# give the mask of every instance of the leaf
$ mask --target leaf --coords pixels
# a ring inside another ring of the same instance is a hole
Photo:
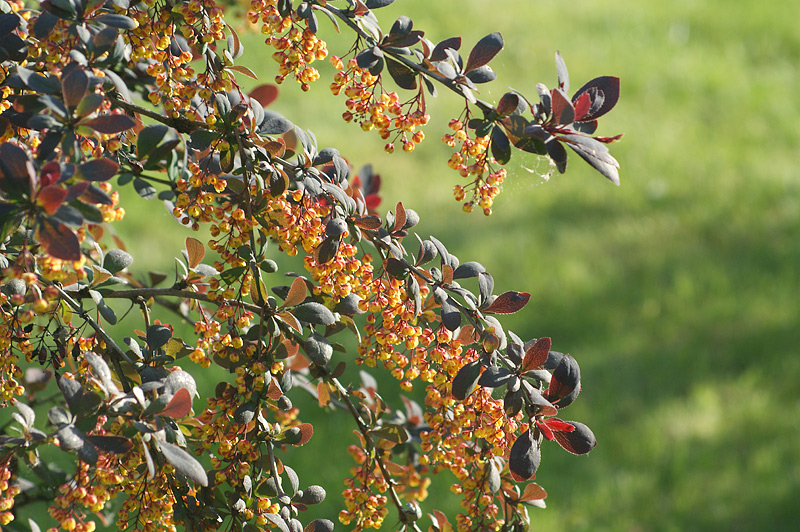
[[[619,163],[610,154],[606,145],[590,137],[586,137],[578,135],[565,135],[557,137],[575,151],[578,155],[613,183],[618,186],[620,185],[619,174]]]
[[[144,127],[139,133],[137,139],[137,153],[140,160],[144,160],[158,145],[162,141],[169,129],[166,125],[160,124],[154,124]]]
[[[484,266],[477,262],[473,261],[468,261],[458,266],[453,273],[453,279],[458,279],[476,277],[481,273],[486,271]]]
[[[108,251],[105,255],[103,261],[103,268],[110,272],[113,276],[114,275],[123,270],[132,264],[134,260],[132,255],[121,249],[116,248]]]
[[[205,471],[203,467],[192,455],[182,448],[167,442],[159,442],[160,451],[166,460],[178,471],[190,479],[204,487],[208,487],[208,479]]]
[[[511,152],[509,139],[500,127],[495,125],[492,130],[491,137],[491,152],[498,164],[504,165],[508,163],[511,157]]]
[[[188,389],[186,388],[180,388],[175,393],[166,406],[156,414],[176,419],[179,419],[189,414],[192,408],[192,398]]]
[[[32,408],[18,400],[14,399],[13,402],[19,413],[21,419],[21,423],[26,429],[30,429],[32,427],[35,420],[35,414]]]
[[[557,89],[552,91],[551,100],[553,120],[558,124],[565,125],[572,123],[574,120],[575,114],[574,107],[563,91]]]
[[[300,304],[305,300],[307,292],[307,286],[305,281],[300,277],[296,277],[292,283],[292,284],[281,308],[288,307],[292,307]]]
[[[241,65],[234,65],[227,67],[229,71],[230,70],[238,72],[243,74],[251,78],[251,79],[258,80],[258,76],[249,68],[245,66]]]
[[[403,89],[412,90],[416,89],[418,85],[417,80],[418,74],[408,66],[400,62],[387,57],[385,58],[387,70],[397,85]]]
[[[580,455],[589,453],[597,444],[596,438],[591,429],[582,423],[574,421],[566,421],[566,423],[574,427],[574,431],[560,431],[554,432],[554,438],[561,447],[571,453]]]
[[[481,365],[479,360],[475,360],[464,365],[457,373],[453,379],[451,392],[454,398],[463,401],[477,388],[480,375]]]
[[[462,316],[458,308],[451,301],[449,296],[441,302],[441,320],[444,327],[451,331],[456,330],[461,324]]]
[[[315,332],[309,335],[309,336],[304,343],[304,349],[310,361],[317,365],[324,365],[329,362],[333,354],[333,347],[327,339]]]
[[[299,442],[294,445],[303,445],[309,441],[313,435],[314,432],[313,427],[310,423],[302,423],[296,427],[301,430],[301,438]]]
[[[89,79],[85,72],[79,68],[75,68],[70,73],[63,77],[61,84],[62,93],[64,98],[64,104],[70,108],[75,108],[80,103],[87,91],[89,84]]]
[[[94,118],[80,121],[77,125],[82,126],[86,126],[102,134],[118,134],[134,127],[136,123],[132,118],[126,115],[118,114],[111,114],[98,116]]]
[[[385,7],[393,3],[396,0],[365,0],[365,4],[368,9],[376,9],[380,8]]]
[[[256,100],[264,107],[266,107],[277,99],[279,94],[279,90],[277,86],[273,84],[263,84],[256,87],[249,92],[249,97]]]
[[[564,91],[565,93],[569,91],[569,80],[568,71],[565,63],[558,50],[555,55],[555,59],[556,63],[558,80],[558,88]]]
[[[137,177],[133,180],[133,184],[134,188],[139,195],[141,197],[145,199],[151,199],[155,198],[157,194],[157,190],[148,182],[143,179]]]
[[[119,14],[104,13],[99,15],[95,16],[93,20],[104,23],[108,26],[120,29],[134,29],[138,27],[138,23],[130,17]]]
[[[39,190],[36,196],[36,202],[47,214],[51,215],[55,213],[64,201],[67,196],[67,191],[59,185],[48,185]]]
[[[370,434],[374,435],[391,442],[401,444],[407,441],[410,437],[408,431],[400,425],[396,424],[389,424],[370,431]]]
[[[114,161],[105,157],[101,157],[86,162],[77,167],[76,172],[76,176],[85,180],[94,182],[101,181],[106,181],[115,176],[119,169],[119,165]]]
[[[293,311],[294,315],[298,320],[313,324],[332,325],[336,322],[335,316],[333,314],[329,309],[320,303],[312,302],[308,302],[297,306]]]
[[[523,360],[522,367],[523,372],[531,370],[540,366],[546,362],[551,346],[551,340],[548,336],[544,338],[539,338],[526,352]]]
[[[523,308],[528,302],[530,298],[530,294],[525,292],[507,291],[496,298],[484,311],[485,313],[508,314],[515,313]]]
[[[549,386],[544,395],[545,398],[555,405],[559,409],[567,406],[573,402],[580,392],[580,369],[576,360],[568,354],[565,354],[553,372]]]
[[[282,117],[274,117],[267,120],[260,125],[258,131],[259,134],[270,135],[279,135],[292,130],[295,126],[290,121]]]
[[[547,495],[546,491],[541,486],[534,482],[532,482],[526,486],[524,490],[519,499],[522,502],[545,499]]]
[[[190,269],[196,268],[202,261],[205,255],[205,249],[203,244],[199,240],[192,237],[186,237],[185,242],[185,246],[187,251],[188,265]]]
[[[146,333],[146,341],[151,351],[154,351],[166,345],[172,337],[172,331],[168,327],[158,324],[149,326]]]
[[[81,259],[80,243],[74,232],[63,222],[55,221],[49,218],[42,218],[36,226],[35,237],[49,255],[62,260],[71,261],[77,261]]]
[[[501,480],[500,471],[496,464],[494,460],[489,460],[488,465],[489,469],[487,477],[487,486],[490,493],[496,493],[500,490],[501,486]]]
[[[101,293],[95,290],[89,290],[89,294],[97,306],[97,310],[101,315],[109,324],[113,325],[117,323],[117,319],[116,315],[113,310],[106,304],[103,297]]]
[[[463,72],[468,72],[489,63],[502,49],[504,45],[502,35],[498,32],[490,34],[478,41],[471,51]]]
[[[514,375],[507,368],[499,366],[489,366],[483,373],[478,381],[479,386],[494,388],[501,386],[510,380]]]
[[[125,437],[110,435],[88,435],[84,438],[102,451],[117,454],[125,454],[133,448],[133,442]]]
[[[603,76],[594,79],[588,82],[576,92],[572,99],[574,103],[583,93],[587,92],[591,95],[595,94],[592,98],[593,102],[600,96],[603,102],[595,110],[593,105],[591,111],[586,115],[585,119],[596,119],[610,111],[615,106],[619,99],[620,81],[619,77]]]
[[[540,446],[538,441],[534,438],[531,429],[520,435],[511,447],[509,458],[509,468],[515,480],[527,480],[533,478],[539,466],[541,459]]]

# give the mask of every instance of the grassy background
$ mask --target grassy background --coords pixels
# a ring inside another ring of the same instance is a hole
[[[512,159],[505,188],[491,218],[463,214],[449,191],[461,179],[444,165],[450,152],[437,140],[458,108],[449,94],[432,103],[428,139],[412,154],[383,155],[381,139],[338,120],[344,102],[329,95],[325,73],[309,98],[287,85],[274,108],[316,133],[321,146],[337,146],[356,167],[371,162],[384,178],[384,210],[399,200],[422,215],[421,235],[436,234],[463,260],[480,260],[496,277],[498,290],[517,288],[534,294],[527,308],[506,323],[524,338],[551,335],[556,349],[574,354],[583,369],[583,394],[565,414],[592,426],[599,445],[588,457],[571,457],[553,445],[546,447],[538,481],[549,491],[548,510],[534,512],[535,529],[552,531],[796,530],[800,489],[800,419],[798,342],[800,279],[800,188],[797,173],[800,113],[797,100],[800,35],[796,28],[800,6],[787,0],[766,6],[756,0],[645,2],[556,1],[400,0],[377,14],[387,23],[405,13],[433,40],[461,34],[467,47],[490,31],[502,31],[507,47],[492,64],[500,76],[481,96],[494,101],[510,86],[534,96],[536,82],[555,83],[554,52],[560,50],[570,68],[573,89],[599,74],[622,77],[622,98],[616,109],[601,121],[601,134],[626,133],[612,151],[622,165],[622,186],[616,189],[571,153],[569,173],[542,182],[533,159]],[[163,228],[171,220],[151,214],[158,206],[130,200],[131,219],[142,226],[119,227],[140,263],[156,266],[185,236]],[[331,516],[338,510],[336,494],[349,458],[343,455],[309,462],[305,469],[323,477],[332,502],[321,510]],[[350,433],[341,419],[321,416],[311,450],[322,456]],[[254,36],[244,37],[250,64],[266,81],[273,76],[271,54]],[[163,234],[164,248],[132,238],[155,227]],[[436,492],[425,510],[440,504]],[[332,34],[326,20],[321,19],[323,33]]]

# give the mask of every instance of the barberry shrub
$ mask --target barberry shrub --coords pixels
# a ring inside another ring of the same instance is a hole
[[[97,525],[125,530],[331,531],[334,519],[357,530],[384,526],[402,530],[527,530],[530,506],[544,506],[545,490],[533,481],[547,439],[576,454],[589,453],[597,441],[587,425],[559,418],[580,392],[580,372],[575,358],[552,350],[550,338],[524,339],[503,328],[498,318],[521,310],[531,297],[525,292],[494,293],[494,279],[479,262],[458,260],[436,237],[409,237],[420,216],[400,202],[380,217],[380,180],[367,169],[356,173],[335,147],[319,147],[313,134],[266,107],[277,95],[276,85],[264,84],[245,94],[236,79],[257,74],[237,63],[244,46],[215,1],[44,0],[33,8],[20,1],[0,0],[0,314],[0,389],[4,418],[0,440],[0,524],[10,530],[93,531]],[[344,96],[344,119],[385,138],[387,151],[411,151],[423,138],[427,97],[450,91],[465,104],[442,140],[455,151],[447,164],[470,183],[454,187],[456,199],[489,215],[515,149],[547,157],[560,172],[566,169],[568,147],[617,185],[618,165],[605,146],[617,138],[593,136],[598,119],[618,101],[619,79],[600,76],[570,95],[566,66],[556,54],[557,87],[536,86],[534,97],[511,90],[494,104],[476,98],[476,86],[496,79],[489,64],[505,45],[499,32],[488,34],[462,55],[458,36],[433,43],[404,16],[384,30],[374,12],[393,0],[251,0],[246,19],[274,50],[278,83],[297,83],[304,91],[321,76],[313,64],[328,55],[322,26],[353,34],[353,46],[330,58],[336,70],[330,89]],[[304,510],[324,500],[327,488],[299,478],[284,451],[307,443],[315,431],[292,402],[294,394],[312,394],[325,413],[349,418],[356,435],[349,450],[356,460],[343,492],[346,506],[329,518],[305,519]],[[168,204],[177,224],[203,231],[185,240],[175,277],[135,272],[135,260],[107,227],[124,219],[117,190],[124,186]],[[431,474],[451,473],[463,512],[451,517],[424,505]],[[382,368],[425,401],[380,396],[370,372]],[[194,375],[214,364],[224,374],[209,397],[199,397]],[[304,272],[280,275],[276,255],[301,256]],[[50,517],[25,513],[27,504],[48,500]],[[162,306],[175,321],[156,320],[154,309]],[[112,300],[126,300],[130,310],[122,317]]]

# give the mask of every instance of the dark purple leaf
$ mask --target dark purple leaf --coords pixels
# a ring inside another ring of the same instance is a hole
[[[402,88],[412,90],[417,88],[417,73],[409,67],[388,57],[385,57],[387,70],[397,85]]]
[[[75,68],[62,79],[62,91],[65,105],[70,108],[74,108],[78,105],[85,95],[89,85],[89,79],[85,72],[79,68]]]
[[[77,125],[86,126],[102,134],[118,134],[134,127],[136,123],[132,118],[126,115],[118,114],[111,114],[109,115],[103,115],[87,120],[83,120]]]
[[[133,446],[133,442],[130,440],[121,436],[106,435],[98,436],[95,436],[90,435],[85,438],[102,451],[117,454],[126,454]]]
[[[138,23],[126,15],[105,13],[97,16],[93,20],[104,23],[108,26],[120,29],[134,29],[138,27]]]
[[[116,162],[104,157],[91,160],[78,166],[76,172],[76,176],[88,181],[98,182],[99,181],[106,181],[112,178],[117,173],[119,166]]]
[[[77,261],[81,259],[80,243],[76,235],[66,224],[46,218],[42,218],[37,225],[35,234],[36,240],[40,243],[47,253],[53,257],[63,260],[70,261]]]
[[[509,162],[511,155],[510,143],[508,138],[501,128],[495,125],[492,130],[491,137],[491,151],[492,155],[499,164],[503,165]]]
[[[530,429],[519,436],[512,446],[509,457],[509,468],[513,476],[520,481],[524,480],[528,480],[534,477],[541,460],[540,446],[538,441],[534,437]]]
[[[565,143],[587,162],[615,185],[619,186],[619,163],[610,154],[606,145],[592,138],[579,135],[563,135],[558,138]]]
[[[470,71],[465,74],[467,78],[474,83],[479,84],[485,83],[493,81],[497,78],[497,74],[487,65],[485,65]]]
[[[477,277],[481,273],[486,271],[484,266],[477,262],[473,261],[468,261],[458,266],[453,273],[453,279],[457,279],[466,278]]]
[[[483,372],[477,384],[484,387],[495,388],[501,386],[510,380],[513,375],[507,368],[500,366],[490,366]]]
[[[567,162],[567,152],[561,143],[556,138],[552,138],[545,143],[548,156],[552,159],[556,166],[557,170],[561,173],[565,173]]]
[[[441,317],[442,323],[447,330],[453,331],[458,328],[461,324],[462,317],[460,312],[456,306],[452,303],[450,298],[448,296],[441,304]]]
[[[570,432],[562,431],[558,431],[554,432],[554,438],[561,447],[571,453],[581,455],[590,452],[597,444],[596,438],[591,429],[582,423],[574,421],[566,421],[566,423],[573,426],[574,430]]]
[[[580,392],[580,369],[578,363],[572,356],[565,354],[553,372],[549,387],[543,396],[552,403],[559,409],[567,406],[573,402]]]
[[[448,57],[445,50],[450,49],[456,50],[460,49],[461,43],[461,37],[451,37],[440,42],[434,47],[429,58],[432,61],[440,61],[444,60]]]
[[[451,391],[453,397],[459,400],[465,400],[477,387],[481,372],[481,365],[479,360],[475,360],[464,365],[457,373],[453,379]]]
[[[26,152],[17,146],[9,143],[3,143],[0,147],[0,189],[8,194],[15,196],[21,193],[29,193],[36,180],[34,168]]]
[[[502,36],[499,32],[495,32],[481,39],[473,48],[470,52],[464,71],[468,72],[489,63],[503,48],[503,40]]]
[[[594,93],[592,100],[594,102],[598,101],[598,98],[602,98],[600,105],[596,109],[594,103],[586,118],[589,119],[596,119],[610,111],[616,104],[619,98],[620,84],[619,77],[603,76],[594,79],[588,82],[576,92],[572,99],[573,103],[585,92],[590,92],[590,96]]]
[[[514,313],[522,309],[528,302],[530,298],[530,294],[525,292],[507,291],[496,298],[484,311],[485,313],[508,314]]]
[[[565,125],[572,123],[574,120],[575,112],[572,104],[563,91],[556,89],[551,94],[553,120],[558,124]]]

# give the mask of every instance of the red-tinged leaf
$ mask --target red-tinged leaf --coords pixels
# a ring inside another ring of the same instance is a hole
[[[565,63],[558,50],[555,55],[559,88],[566,92],[569,90],[569,80],[568,71]]]
[[[305,300],[307,292],[307,287],[305,282],[301,277],[296,277],[293,282],[287,295],[282,307],[288,307],[295,306],[301,303]]]
[[[287,324],[298,332],[302,332],[302,327],[296,317],[290,312],[283,312],[276,315],[283,320]]]
[[[55,185],[48,185],[43,188],[37,193],[36,200],[36,204],[43,208],[47,214],[51,215],[55,213],[64,201],[67,195],[67,191],[62,187]]]
[[[301,432],[301,440],[295,445],[303,445],[309,441],[313,435],[314,429],[313,431],[313,426],[309,423],[303,423],[297,426]]]
[[[434,510],[432,516],[435,520],[435,524],[439,531],[440,532],[453,532],[454,530],[446,515],[442,512],[438,510]]]
[[[566,353],[553,372],[549,386],[543,396],[558,408],[563,408],[571,404],[578,395],[580,391],[580,368],[574,358]]]
[[[187,252],[189,268],[195,268],[201,263],[205,255],[205,249],[203,243],[192,237],[186,237],[185,244]]]
[[[114,161],[104,157],[91,160],[84,163],[79,166],[76,171],[77,176],[88,181],[92,181],[96,182],[110,180],[117,172],[120,166]]]
[[[382,200],[381,196],[377,194],[367,194],[364,199],[367,209],[371,212],[376,210],[380,204]]]
[[[452,267],[448,264],[442,264],[442,281],[444,285],[449,285],[453,283],[453,276],[454,272]]]
[[[563,91],[556,89],[551,92],[551,100],[553,120],[557,123],[563,125],[572,123],[574,120],[575,112],[572,104]]]
[[[109,115],[103,115],[87,120],[80,121],[77,125],[89,127],[97,132],[104,134],[118,134],[134,127],[136,123],[132,118],[126,115],[118,114],[113,114]]]
[[[56,183],[59,179],[61,175],[60,165],[54,161],[50,161],[41,167],[40,171],[39,182],[40,186],[45,187]]]
[[[534,482],[527,485],[524,490],[519,500],[522,501],[526,501],[541,500],[546,498],[547,494],[545,490],[539,485]]]
[[[156,414],[176,419],[181,418],[189,414],[192,408],[192,399],[189,391],[185,388],[179,388],[174,394],[172,398],[166,406],[159,412]]]
[[[292,341],[288,339],[285,339],[280,342],[280,344],[276,347],[275,358],[280,359],[290,358],[295,355],[299,352],[299,343]]]
[[[528,302],[530,298],[530,294],[525,292],[507,291],[496,298],[484,311],[485,313],[506,314],[514,313],[522,309]]]
[[[270,382],[266,396],[270,399],[276,401],[284,394],[280,387],[275,377],[272,377]]]
[[[283,157],[286,151],[286,141],[282,138],[278,138],[276,139],[267,141],[262,146],[268,151],[271,156],[276,157]]]
[[[89,83],[89,79],[85,72],[78,67],[70,72],[67,76],[62,79],[62,93],[64,98],[64,102],[67,107],[73,108],[77,106],[83,98],[88,88]]]
[[[545,423],[536,421],[536,425],[546,440],[551,441],[555,438],[553,432]]]
[[[586,114],[589,110],[591,106],[591,99],[588,93],[582,93],[573,103],[575,115],[574,120],[579,121],[584,118]]]
[[[495,32],[484,37],[475,45],[471,51],[463,72],[468,72],[489,63],[503,48],[503,40],[502,36],[499,32]]]
[[[257,100],[263,107],[267,107],[271,103],[275,101],[279,94],[278,86],[271,84],[263,84],[254,88],[249,94],[250,97]]]
[[[552,418],[541,422],[553,431],[560,432],[571,432],[575,429],[574,425],[556,418]]]
[[[353,220],[354,225],[355,225],[362,229],[378,229],[382,224],[382,220],[377,216],[373,215],[369,215]]]
[[[555,439],[558,444],[570,453],[579,455],[586,454],[592,450],[597,444],[596,438],[592,431],[584,424],[574,421],[567,421],[574,427],[574,431],[568,432],[564,431],[555,433]]]
[[[602,103],[597,109],[593,110],[587,118],[592,119],[596,119],[610,111],[616,104],[619,98],[620,88],[620,79],[612,76],[603,76],[594,79],[588,82],[576,92],[572,98],[573,102],[585,92],[595,95],[592,98],[593,102],[598,97],[602,97]]]
[[[405,209],[401,202],[398,202],[396,206],[395,215],[395,223],[392,232],[395,232],[402,228],[405,225],[407,216]]]
[[[233,65],[226,68],[243,74],[255,80],[258,80],[258,76],[250,69],[242,65]]]
[[[35,238],[42,246],[48,254],[55,258],[68,261],[77,261],[81,259],[80,243],[76,235],[66,224],[47,218],[42,218],[36,228]]]
[[[544,338],[539,338],[526,352],[523,361],[523,371],[528,371],[544,364],[547,359],[551,346],[551,340],[548,336]]]

